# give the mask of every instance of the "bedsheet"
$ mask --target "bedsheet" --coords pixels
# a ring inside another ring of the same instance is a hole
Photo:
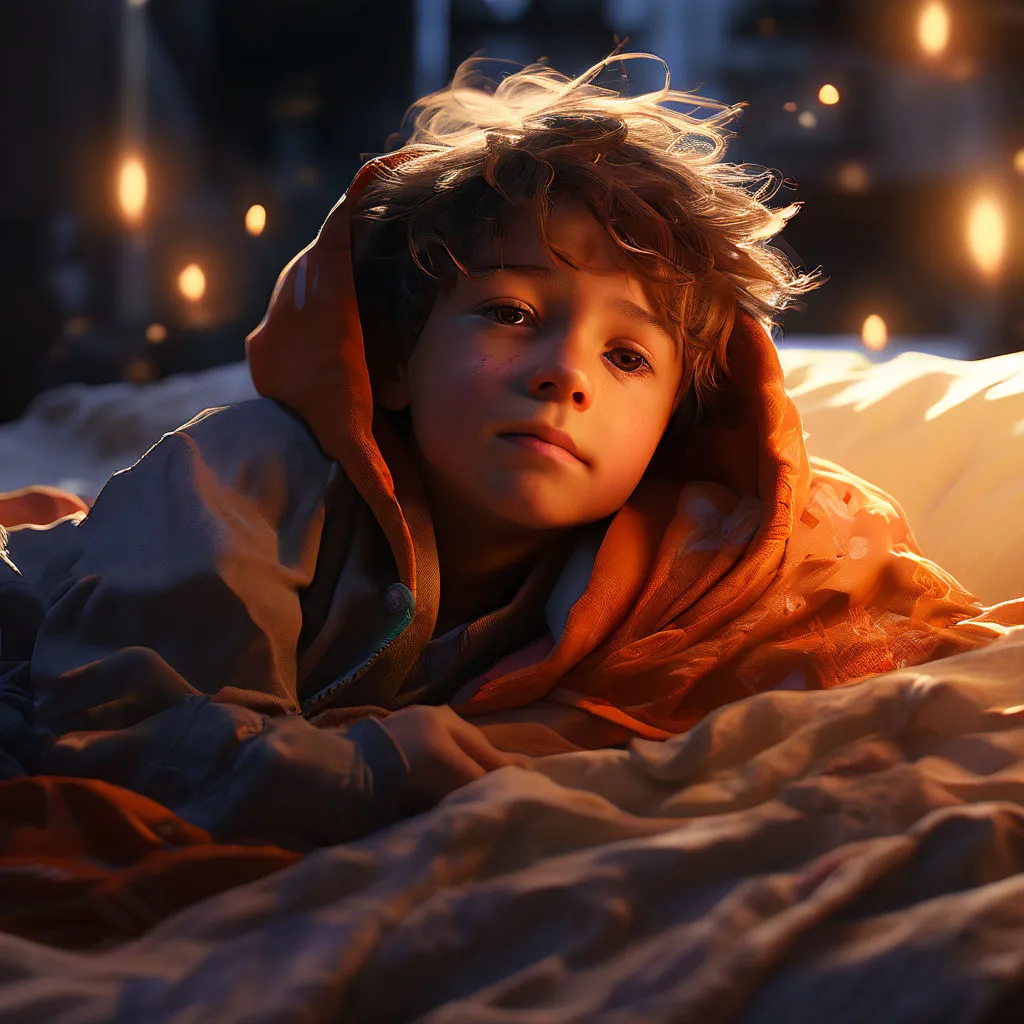
[[[165,919],[140,938],[95,953],[60,950],[10,935],[0,936],[0,1019],[43,1021],[277,1021],[440,1022],[811,1021],[1019,1021],[1024,996],[1024,628],[983,648],[844,688],[815,692],[771,691],[722,707],[685,735],[662,743],[635,739],[629,748],[541,758],[536,771],[506,768],[454,793],[433,810],[354,843],[319,851],[282,870],[203,900]]]

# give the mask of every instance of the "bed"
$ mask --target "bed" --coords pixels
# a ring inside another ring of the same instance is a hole
[[[636,740],[628,748],[542,758],[534,772],[505,768],[453,794],[433,810],[356,842],[275,861],[272,850],[242,849],[220,863],[221,884],[161,908],[154,891],[122,883],[92,905],[101,927],[75,943],[9,924],[0,936],[0,1017],[7,1020],[474,1022],[665,1021],[1017,1021],[1024,1014],[1024,639],[1023,629],[978,650],[829,692],[767,692],[721,708],[686,735],[664,743]],[[1024,352],[973,363],[910,352],[879,363],[854,350],[782,349],[788,385],[802,412],[810,451],[840,463],[889,491],[905,506],[921,548],[988,604],[1020,596],[1024,574]],[[92,497],[108,474],[133,460],[161,434],[203,408],[252,395],[243,367],[237,365],[149,385],[71,386],[40,396],[23,419],[0,429],[0,492],[42,482]],[[70,828],[89,817],[89,802],[72,788],[45,805],[3,802],[6,829]],[[173,848],[203,851],[202,837],[171,835],[157,808],[140,805],[102,827],[115,833],[131,815],[153,859]],[[63,883],[83,860],[121,881],[143,861],[104,853],[100,845],[78,858],[48,861],[57,922]],[[0,904],[19,890],[19,864],[0,859]]]

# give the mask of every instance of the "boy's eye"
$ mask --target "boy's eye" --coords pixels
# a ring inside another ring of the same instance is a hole
[[[514,327],[521,327],[528,326],[532,318],[530,311],[524,307],[513,304],[506,303],[490,306],[481,311],[483,315],[488,317],[503,326]]]
[[[535,325],[537,321],[534,312],[529,307],[511,302],[502,302],[483,308],[479,313],[498,324],[507,327],[526,327]],[[628,358],[623,366],[612,360],[612,364],[622,373],[629,375],[642,376],[654,370],[646,356],[639,351],[628,348],[617,348],[611,355],[622,354]]]
[[[617,353],[621,353],[628,357],[632,361],[618,368],[624,372],[630,374],[646,372],[650,368],[650,364],[646,357],[639,352],[631,349],[620,348],[614,351]]]

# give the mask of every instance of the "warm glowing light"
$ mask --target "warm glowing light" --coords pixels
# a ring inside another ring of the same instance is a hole
[[[168,332],[166,326],[160,323],[153,322],[147,328],[145,334],[146,340],[151,344],[160,344],[166,340]]]
[[[128,6],[132,8],[140,8],[146,5],[149,0],[127,0]]]
[[[247,211],[245,215],[245,226],[248,233],[253,236],[259,236],[265,228],[267,216],[265,208],[259,204],[253,204]]]
[[[798,104],[794,101],[788,101],[783,104],[783,109],[787,112],[792,113],[796,112],[798,108]]]
[[[969,57],[962,57],[949,64],[947,71],[947,77],[954,81],[968,81],[975,77],[978,73],[977,63]]]
[[[122,163],[119,174],[118,189],[118,200],[124,218],[131,224],[136,224],[141,220],[147,197],[147,175],[144,163],[136,156],[129,156]]]
[[[1012,160],[1013,169],[1018,174],[1024,176],[1024,146],[1016,151]]]
[[[928,2],[922,6],[918,19],[917,30],[918,42],[924,53],[931,57],[937,57],[945,51],[948,45],[950,33],[950,21],[948,11],[945,4],[940,2]]]
[[[802,111],[798,117],[798,122],[800,126],[806,129],[812,129],[816,127],[818,123],[817,116],[811,111]]]
[[[81,335],[87,332],[90,326],[90,322],[88,318],[81,315],[71,317],[63,324],[63,330],[66,335],[75,336]]]
[[[992,196],[981,196],[974,201],[968,213],[966,235],[967,249],[976,266],[984,277],[993,278],[998,275],[1002,267],[1006,246],[1006,217],[1000,205]]]
[[[871,351],[881,351],[888,345],[888,331],[886,323],[879,314],[870,314],[863,322],[861,330],[861,337],[863,345]]]
[[[185,267],[178,276],[178,288],[183,297],[190,302],[197,302],[204,296],[206,288],[206,277],[200,265],[193,263]]]
[[[131,360],[125,368],[123,375],[125,380],[138,384],[145,384],[154,380],[156,376],[156,367],[147,359],[142,356]]]
[[[842,190],[849,193],[860,193],[866,191],[870,184],[870,175],[864,164],[856,162],[849,162],[840,166],[837,173],[837,182]]]
[[[833,105],[839,102],[840,96],[838,89],[834,85],[826,83],[819,88],[818,97],[819,101],[825,105]]]

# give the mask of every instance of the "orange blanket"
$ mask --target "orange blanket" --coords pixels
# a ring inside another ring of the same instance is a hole
[[[222,890],[253,880],[296,862],[300,855],[270,845],[214,844],[208,833],[183,821],[158,803],[123,788],[97,780],[38,776],[0,782],[0,931],[67,948],[81,948],[116,943],[141,934],[172,913]]]

